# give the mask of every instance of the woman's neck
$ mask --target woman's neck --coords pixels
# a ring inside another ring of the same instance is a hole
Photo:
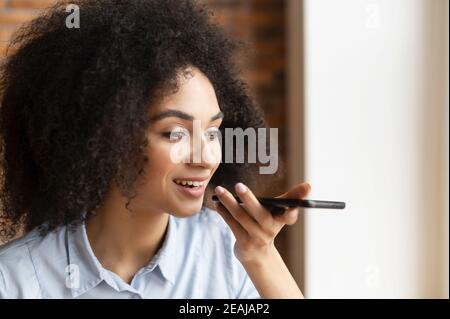
[[[138,270],[150,262],[153,257],[162,246],[167,228],[169,219],[169,215],[165,213],[137,212],[131,212],[125,208],[126,198],[122,196],[116,187],[112,187],[101,207],[96,212],[86,223],[87,234],[90,244],[95,255],[103,267],[115,273],[122,278],[125,282],[130,283]]]

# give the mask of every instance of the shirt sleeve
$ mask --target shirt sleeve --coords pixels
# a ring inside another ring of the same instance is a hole
[[[242,267],[244,273],[243,276],[244,277],[242,286],[236,297],[238,299],[261,299],[261,297],[258,292],[247,273],[246,273],[244,268]]]

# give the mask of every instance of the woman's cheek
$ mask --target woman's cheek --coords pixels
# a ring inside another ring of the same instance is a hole
[[[158,176],[164,176],[170,169],[172,165],[169,159],[169,156],[167,148],[160,144],[153,143],[151,147],[149,147],[146,154],[148,159],[145,171],[145,175],[147,176],[147,182],[153,183],[159,180]]]
[[[176,158],[175,158],[178,154],[180,149],[180,145],[169,143],[159,142],[154,144],[149,150],[148,155],[149,159],[153,159],[154,162],[162,163],[160,164],[164,165],[171,164],[175,164]]]

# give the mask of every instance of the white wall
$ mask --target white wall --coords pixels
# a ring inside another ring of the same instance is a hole
[[[448,22],[448,5],[446,0],[304,0],[304,70],[305,92],[304,126],[305,180],[312,182],[311,199],[340,200],[348,203],[344,213],[310,210],[305,214],[305,293],[308,298],[341,297],[397,298],[436,297],[448,296],[448,261],[445,265],[443,252],[448,245],[448,92],[444,86],[444,77],[449,75],[443,69],[449,53],[444,54],[445,41],[445,14]]]

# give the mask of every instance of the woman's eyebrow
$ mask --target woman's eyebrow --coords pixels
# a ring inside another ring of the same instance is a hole
[[[181,111],[177,110],[169,110],[171,109],[164,111],[157,114],[150,118],[151,122],[155,122],[169,117],[176,117],[185,120],[189,121],[193,121],[195,118],[191,115]],[[211,121],[224,118],[224,113],[223,115],[222,111],[211,117]]]

